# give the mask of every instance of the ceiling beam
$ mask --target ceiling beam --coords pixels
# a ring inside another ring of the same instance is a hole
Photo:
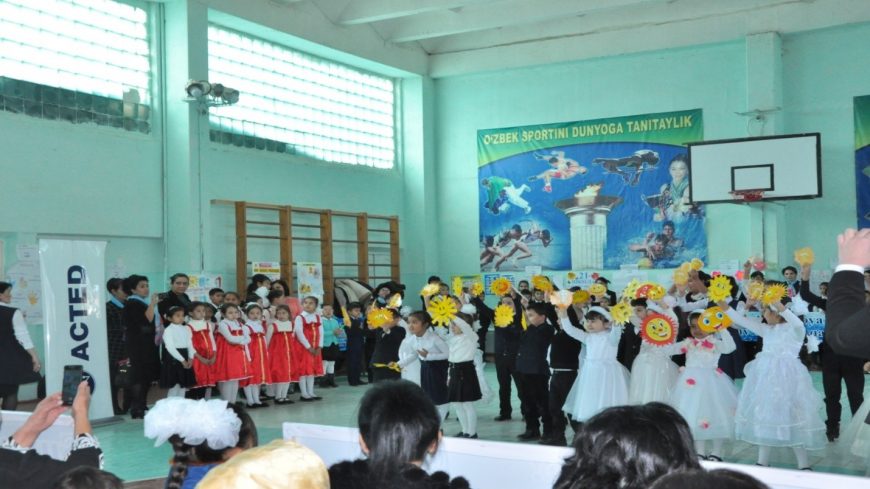
[[[497,0],[351,0],[337,19],[337,23],[344,25],[351,25],[383,21],[443,10],[455,9],[477,4],[491,3]]]
[[[554,0],[544,3],[525,0],[508,0],[489,4],[469,6],[458,11],[441,11],[417,15],[410,18],[393,21],[387,21],[376,24],[376,29],[383,34],[388,41],[399,43],[408,42],[492,29],[579,16],[589,12],[605,9],[623,8],[627,6],[651,3],[662,3],[668,0],[610,0],[606,2],[599,0]]]

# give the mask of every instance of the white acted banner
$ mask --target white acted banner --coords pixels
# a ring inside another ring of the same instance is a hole
[[[61,392],[65,365],[81,365],[92,390],[90,413],[91,419],[111,418],[113,414],[111,401],[105,309],[105,241],[88,241],[41,239],[39,243],[39,251],[44,313],[45,343],[45,361],[46,393]]]

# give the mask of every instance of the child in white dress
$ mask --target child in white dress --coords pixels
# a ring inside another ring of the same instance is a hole
[[[802,321],[778,301],[762,310],[765,324],[739,313],[724,303],[718,304],[736,324],[751,331],[763,339],[762,351],[745,368],[746,377],[739,398],[736,416],[736,438],[759,446],[758,465],[768,466],[771,447],[793,447],[800,470],[809,469],[807,449],[821,449],[826,445],[825,426],[820,414],[823,404],[820,394],[813,388],[811,376],[797,356],[804,342],[806,331]],[[756,301],[749,299],[746,307],[752,307]]]
[[[688,338],[678,343],[680,351],[686,354],[686,364],[679,375],[672,393],[670,403],[686,420],[691,430],[699,457],[707,460],[722,461],[722,449],[725,440],[734,438],[734,421],[738,391],[732,379],[718,367],[720,355],[733,352],[736,347],[733,339],[727,331],[710,334],[703,331],[698,327],[698,320],[704,310],[694,310],[689,315],[692,338]],[[706,440],[712,440],[713,446],[708,457],[706,450]]]
[[[859,409],[853,416],[847,427],[842,433],[838,442],[840,446],[840,450],[846,455],[850,453],[859,459],[860,463],[864,463],[866,467],[865,476],[870,477],[870,399],[866,399]]]
[[[619,343],[623,330],[622,326],[612,326],[610,313],[602,307],[594,306],[587,311],[583,325],[586,331],[580,329],[571,324],[565,308],[558,308],[561,326],[565,333],[583,343],[581,354],[582,367],[566,399],[563,409],[574,421],[583,422],[608,407],[627,404],[628,396],[629,371],[618,362],[616,358]]]
[[[677,365],[671,360],[671,356],[680,354],[680,346],[675,342],[665,345],[657,345],[642,339],[639,353],[632,364],[629,394],[629,403],[634,404],[645,404],[651,402],[669,403],[679,373]],[[655,313],[663,315],[671,320],[675,333],[678,326],[678,320],[672,309],[665,304],[658,303],[641,299],[636,299],[631,302],[634,310],[631,321],[638,335],[643,322],[650,314]]]

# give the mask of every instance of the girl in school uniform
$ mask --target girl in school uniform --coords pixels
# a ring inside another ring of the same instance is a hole
[[[288,397],[292,373],[291,374],[294,337],[293,324],[290,319],[292,313],[286,304],[278,304],[275,309],[275,319],[270,325],[267,332],[267,341],[269,352],[271,379],[275,388],[275,404],[280,405],[294,403]]]
[[[323,345],[323,329],[321,316],[315,312],[320,301],[315,297],[310,296],[303,299],[302,306],[304,311],[296,317],[294,324],[294,345],[291,370],[294,380],[298,381],[301,393],[300,401],[305,402],[317,401],[323,399],[314,393],[314,379],[323,375],[323,365],[321,352]]]
[[[214,366],[216,361],[217,348],[213,332],[213,325],[206,319],[210,306],[201,302],[194,302],[191,307],[190,320],[187,326],[191,332],[193,348],[196,354],[193,363],[194,372],[197,382],[195,389],[200,392],[196,397],[210,399],[211,395],[211,389],[215,384]]]
[[[239,321],[241,314],[239,307],[231,303],[225,303],[221,308],[222,319],[218,326],[216,338],[217,350],[217,356],[215,376],[222,398],[230,403],[235,403],[238,395],[239,383],[251,376],[250,357],[247,345],[251,342],[245,326]]]
[[[344,335],[344,331],[342,323],[334,316],[334,310],[332,305],[324,305],[321,311],[321,315],[323,326],[323,349],[322,353],[324,376],[321,380],[320,387],[338,387],[335,381],[335,362],[341,358],[338,342],[338,338]]]
[[[430,317],[428,313],[421,311],[410,313],[407,321],[409,333],[401,345],[406,346],[414,353],[399,360],[398,366],[402,368],[402,373],[418,365],[420,384],[423,390],[436,406],[443,422],[449,411],[448,378],[448,362],[449,348],[446,342],[436,333],[432,330]]]
[[[245,324],[250,341],[248,348],[251,361],[250,377],[244,380],[241,385],[243,386],[248,408],[257,408],[269,406],[260,399],[260,385],[271,385],[271,364],[269,360],[265,324],[262,316],[263,310],[259,304],[253,303],[246,307],[247,320]]]
[[[737,439],[759,446],[758,465],[768,466],[771,447],[791,447],[796,455],[798,468],[802,470],[810,470],[807,450],[824,448],[826,444],[825,425],[819,413],[823,405],[820,394],[814,389],[810,375],[798,356],[806,335],[805,327],[802,321],[778,301],[763,309],[764,323],[740,314],[724,302],[718,304],[736,324],[751,331],[763,339],[762,351],[745,368],[746,378],[738,399],[735,424]],[[749,298],[746,307],[752,307],[756,302]]]
[[[452,405],[459,421],[462,431],[456,436],[466,438],[477,438],[477,423],[478,417],[474,403],[482,398],[480,386],[474,362],[475,355],[478,348],[478,338],[470,324],[471,318],[465,314],[460,312],[450,323],[451,333],[447,339],[449,369],[448,400]]]
[[[583,422],[608,407],[627,404],[628,398],[629,372],[616,358],[623,327],[612,325],[610,313],[599,305],[588,308],[583,325],[585,332],[571,324],[566,308],[559,308],[560,325],[565,333],[583,344],[580,360],[581,365],[580,372],[566,399],[563,409],[574,421]]]
[[[634,404],[645,404],[651,402],[669,403],[672,391],[679,373],[677,365],[671,360],[671,356],[679,354],[681,346],[674,342],[668,345],[659,345],[650,343],[642,335],[640,350],[632,365],[629,392],[629,403]],[[678,318],[672,309],[665,304],[648,302],[648,299],[636,299],[631,301],[634,311],[631,321],[636,333],[640,334],[642,323],[650,313],[656,313],[664,315],[670,319],[676,333],[678,326]]]
[[[167,397],[184,397],[187,388],[194,386],[197,382],[192,368],[195,352],[192,342],[191,330],[184,324],[185,316],[185,309],[180,306],[172,306],[167,309],[164,319],[168,324],[163,333],[161,357],[162,361],[160,381],[160,387],[169,389]]]
[[[725,440],[734,439],[734,414],[737,407],[737,389],[732,379],[718,366],[720,355],[731,353],[735,350],[735,344],[731,335],[726,331],[710,334],[701,330],[697,324],[704,310],[698,309],[689,313],[688,319],[692,337],[679,342],[679,351],[686,355],[685,367],[678,377],[669,402],[684,418],[688,424],[692,433],[699,458],[714,461],[722,461],[722,448]],[[714,446],[707,456],[706,443],[710,439]]]

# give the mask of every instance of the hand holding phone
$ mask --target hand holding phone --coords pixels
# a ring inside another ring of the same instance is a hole
[[[62,404],[66,406],[70,406],[72,405],[77,393],[79,385],[83,379],[83,367],[80,365],[68,365],[64,367],[63,382],[61,396]]]

